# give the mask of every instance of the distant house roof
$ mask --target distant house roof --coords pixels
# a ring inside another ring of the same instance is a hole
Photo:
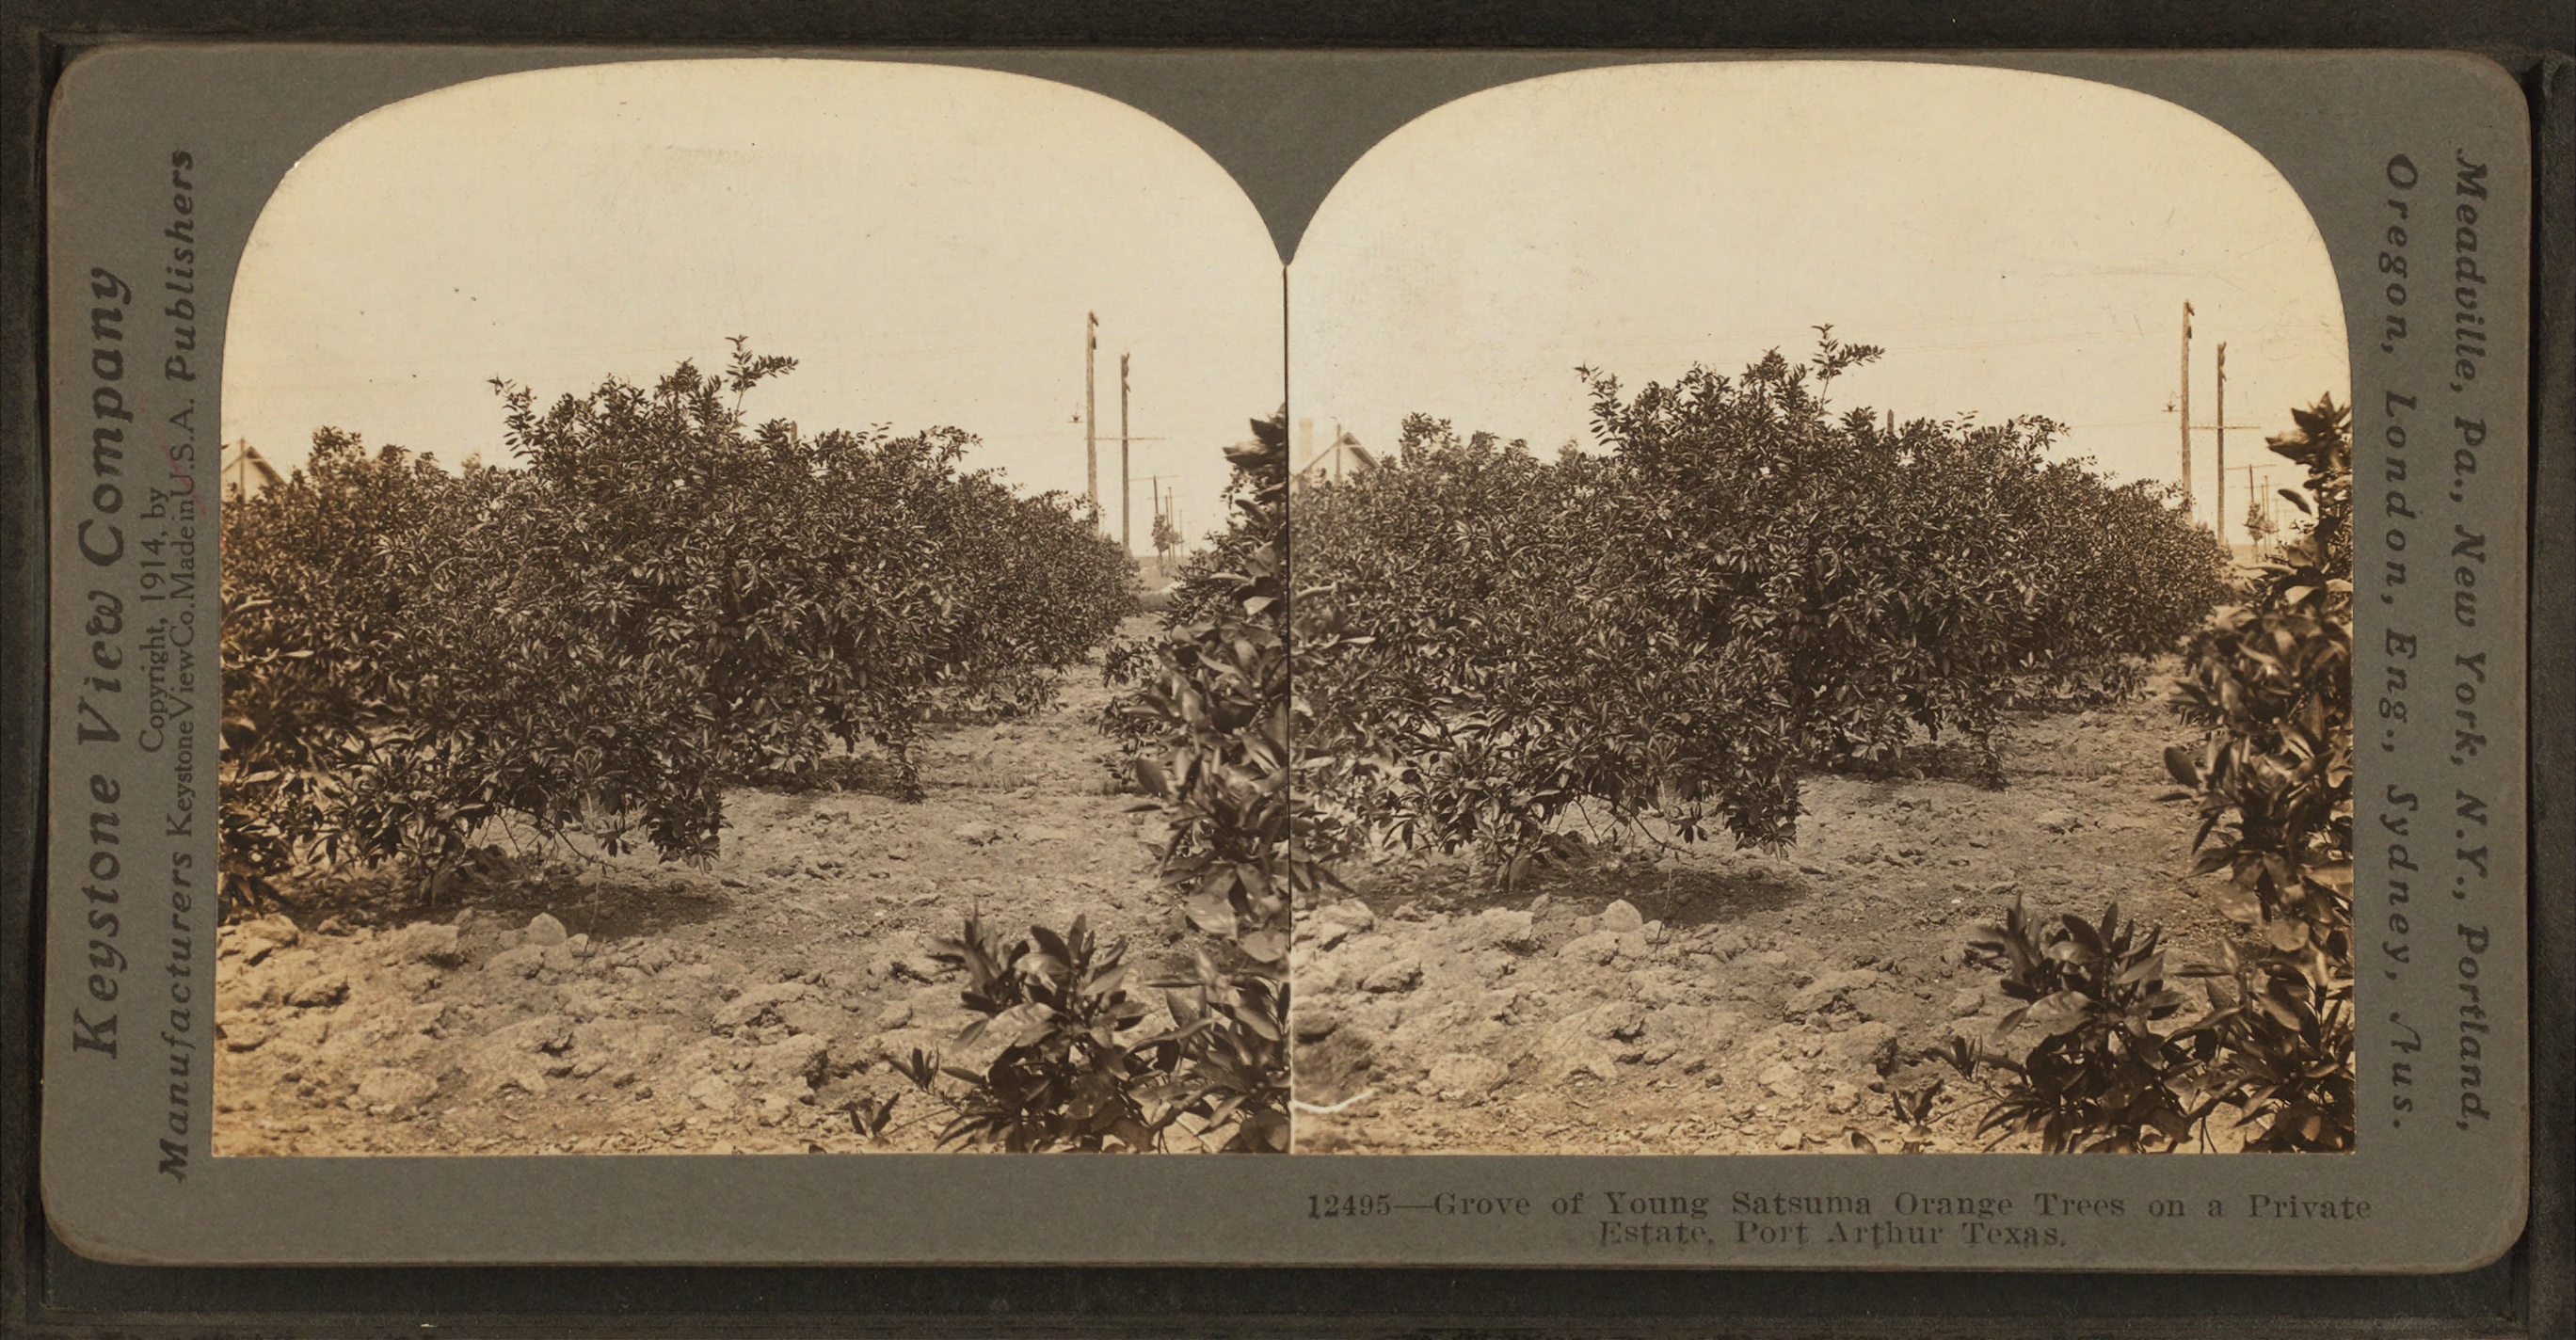
[[[233,497],[253,496],[266,489],[283,483],[283,478],[247,440],[240,440],[223,447],[223,463],[220,471],[223,494]]]
[[[1375,458],[1354,435],[1336,426],[1335,436],[1328,445],[1314,447],[1308,434],[1308,458],[1306,464],[1295,471],[1295,477],[1302,479],[1316,475],[1329,480],[1346,478],[1354,466],[1363,469],[1372,468],[1376,463]]]

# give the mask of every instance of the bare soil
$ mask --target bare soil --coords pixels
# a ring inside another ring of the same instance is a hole
[[[850,759],[839,787],[729,792],[721,854],[704,870],[656,862],[649,853],[606,859],[522,856],[465,878],[432,905],[387,873],[315,871],[294,883],[297,911],[225,926],[220,943],[216,1153],[262,1155],[929,1150],[948,1114],[913,1091],[888,1063],[918,1048],[975,1065],[999,1046],[958,1047],[955,1035],[968,1021],[953,974],[927,957],[925,937],[955,934],[969,912],[1022,935],[1033,922],[1061,929],[1079,913],[1142,967],[1185,967],[1184,921],[1157,888],[1151,846],[1162,826],[1112,789],[1111,744],[1092,724],[1110,695],[1090,668],[1072,671],[1056,708],[1028,719],[941,728],[920,746],[927,800],[911,804],[868,789],[879,770]],[[847,1108],[902,1093],[882,1142],[861,1136]]]
[[[1959,1033],[1984,1043],[2010,1008],[1994,973],[1966,963],[1966,937],[2023,897],[2034,913],[2098,916],[2106,902],[2165,930],[2184,958],[2210,957],[2232,929],[2188,876],[2195,807],[2173,799],[2160,751],[2188,734],[2164,705],[2172,680],[2159,676],[2144,697],[2100,710],[2018,714],[2000,733],[2005,785],[1980,787],[1951,753],[1928,752],[1923,776],[1809,776],[1797,844],[1776,854],[1631,840],[1580,866],[1545,871],[1506,894],[1463,859],[1396,859],[1343,870],[1356,896],[1303,913],[1294,950],[1298,1152],[1675,1153],[1851,1152],[1854,1132],[1885,1150],[1899,1147],[1893,1095],[1941,1081],[1928,1149],[1979,1150],[1984,1094],[1923,1053]]]

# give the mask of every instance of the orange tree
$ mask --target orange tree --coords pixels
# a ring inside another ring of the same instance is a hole
[[[1584,795],[1608,789],[1616,758],[1567,748],[1575,740],[1612,741],[1612,677],[1581,595],[1607,556],[1585,524],[1600,466],[1576,452],[1543,462],[1521,442],[1504,443],[1482,432],[1462,439],[1448,422],[1410,417],[1391,461],[1344,482],[1305,488],[1294,509],[1299,559],[1298,699],[1303,734],[1323,753],[1308,770],[1320,803],[1353,818],[1361,812],[1401,845],[1479,846],[1506,862],[1538,849],[1556,816]]]
[[[2199,871],[2227,875],[2221,909],[2249,932],[2245,946],[2226,945],[2220,962],[2194,969],[2213,980],[2212,1009],[2191,1030],[2215,1053],[2204,1082],[2219,1100],[2242,1110],[2249,1148],[2298,1152],[2348,1150],[2354,1138],[2352,895],[2353,806],[2351,452],[2348,409],[2327,398],[2293,414],[2296,428],[2268,445],[2306,470],[2306,495],[2283,491],[2309,518],[2262,567],[2249,602],[2219,611],[2193,640],[2177,701],[2186,720],[2204,730],[2200,742],[2168,751],[2170,769],[2200,792]]]
[[[1331,879],[1311,848],[1311,811],[1295,787],[1288,652],[1287,453],[1284,415],[1253,422],[1253,440],[1231,451],[1230,522],[1183,576],[1158,638],[1118,644],[1104,671],[1122,689],[1102,726],[1123,743],[1135,781],[1170,824],[1159,853],[1162,881],[1201,937],[1190,968],[1143,984],[1161,992],[1169,1026],[1154,1028],[1131,985],[1123,944],[1100,945],[1080,918],[1061,934],[1040,925],[1018,940],[971,917],[934,954],[967,975],[960,1001],[981,1017],[959,1034],[961,1043],[1002,1030],[1007,1044],[979,1071],[918,1051],[900,1068],[918,1090],[950,1112],[941,1142],[990,1144],[1008,1150],[1161,1150],[1184,1117],[1227,1152],[1282,1153],[1289,1149],[1288,955],[1293,902]],[[883,1110],[854,1113],[863,1131],[882,1125]]]
[[[740,398],[793,361],[752,355],[738,345],[730,368],[712,377],[686,363],[648,389],[615,380],[540,408],[527,389],[501,384],[514,469],[469,467],[456,477],[391,458],[363,472],[335,447],[278,491],[226,511],[227,596],[255,617],[226,632],[226,714],[312,776],[292,797],[249,780],[273,769],[244,756],[241,860],[270,873],[303,856],[404,861],[434,879],[487,823],[513,815],[546,836],[585,832],[615,851],[640,840],[670,858],[713,851],[725,785],[874,739],[912,780],[908,747],[925,715],[948,706],[1027,706],[1134,608],[1133,572],[1085,511],[1054,495],[1025,499],[958,463],[974,439],[958,431],[803,434],[786,421],[746,425]],[[329,500],[385,486],[398,475],[400,488],[347,524],[328,520]]]
[[[2038,1039],[2017,1056],[1960,1044],[1949,1053],[1962,1072],[2000,1071],[1984,1129],[2038,1134],[2047,1150],[2167,1148],[2207,1138],[2210,1118],[2233,1109],[2248,1151],[2349,1151],[2356,1130],[2352,930],[2351,465],[2348,409],[2327,398],[2294,414],[2295,430],[2269,440],[2272,450],[2306,469],[2306,490],[2283,495],[2310,517],[2255,574],[2247,600],[2218,609],[2190,639],[2174,704],[2201,738],[2166,750],[2167,769],[2198,795],[2197,874],[2223,874],[2217,905],[2243,931],[2211,963],[2170,961],[2152,933],[2133,939],[2113,908],[2096,928],[2073,916],[2046,930],[2015,914],[1980,937],[1986,961],[2003,972],[2005,992],[2028,1003],[2007,1022],[2032,1027]],[[2201,980],[2205,1009],[2190,1019],[2182,982]]]
[[[442,527],[460,502],[457,482],[429,461],[392,446],[368,453],[355,435],[327,428],[316,434],[309,461],[286,480],[252,499],[226,499],[222,509],[220,865],[228,905],[260,904],[275,896],[274,876],[295,865],[303,848],[326,827],[322,815],[342,792],[344,759],[363,750],[367,733],[390,726],[397,684],[385,658],[409,610],[409,590],[388,571],[387,550],[409,536]]]
[[[1171,622],[1156,648],[1157,665],[1119,709],[1153,732],[1138,760],[1140,777],[1171,824],[1161,857],[1164,884],[1180,899],[1187,919],[1218,947],[1198,950],[1193,974],[1161,980],[1187,1057],[1175,1101],[1234,1125],[1228,1150],[1285,1153],[1289,1142],[1288,957],[1293,901],[1329,875],[1303,842],[1306,802],[1292,786],[1287,429],[1284,412],[1252,423],[1252,440],[1227,452],[1234,469],[1229,525],[1183,579]]]
[[[2081,464],[2046,459],[2057,429],[2044,419],[1913,423],[1889,429],[1867,410],[1835,415],[1823,394],[1834,377],[1879,355],[1826,334],[1814,364],[1793,365],[1774,353],[1732,379],[1701,369],[1627,394],[1613,377],[1588,372],[1598,453],[1567,451],[1552,460],[1417,416],[1393,460],[1306,492],[1298,509],[1300,579],[1336,620],[1330,643],[1300,643],[1300,693],[1313,710],[1318,790],[1363,830],[1405,845],[1483,846],[1510,876],[1548,848],[1565,810],[1597,806],[1616,822],[1660,815],[1686,840],[1718,825],[1743,844],[1790,837],[1803,769],[1891,755],[1919,733],[1961,732],[1993,767],[1989,735],[2005,704],[2036,694],[2133,690],[2144,657],[2171,650],[2223,589],[2224,555],[2155,489],[2112,486]]]

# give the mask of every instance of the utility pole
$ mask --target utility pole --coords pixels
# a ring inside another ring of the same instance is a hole
[[[1121,486],[1120,531],[1122,555],[1133,554],[1129,515],[1130,508],[1129,361],[1129,353],[1122,351],[1119,364],[1121,421],[1120,430],[1120,468]]]
[[[2215,509],[2213,515],[2213,530],[2222,545],[2226,544],[2225,532],[2228,519],[2226,515],[2224,435],[2229,428],[2246,429],[2260,428],[2259,424],[2231,424],[2226,421],[2225,410],[2226,371],[2225,366],[2226,343],[2222,341],[2217,347],[2216,370],[2216,412],[2214,424],[2201,426],[2215,433],[2217,458],[2215,472]]]
[[[2187,516],[2193,509],[2193,482],[2191,452],[2190,398],[2190,351],[2193,309],[2187,300],[2182,306],[2181,353],[2178,407],[2180,424],[2180,477],[2185,497]]]
[[[1166,440],[1159,436],[1132,434],[1130,422],[1130,354],[1122,351],[1119,367],[1120,417],[1120,518],[1119,535],[1123,552],[1132,556],[1131,503],[1132,482],[1131,465],[1132,443]]]
[[[2214,429],[2215,437],[2215,491],[2214,518],[2216,533],[2223,548],[2226,544],[2225,530],[2227,522],[2225,488],[2225,435],[2226,343],[2220,340],[2216,352],[2216,408]]]
[[[1095,359],[1097,344],[1097,314],[1086,312],[1086,354],[1085,358],[1086,398],[1084,415],[1087,469],[1086,497],[1097,510],[1099,502],[1096,421],[1096,390]]]

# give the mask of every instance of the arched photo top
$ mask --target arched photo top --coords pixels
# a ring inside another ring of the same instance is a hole
[[[1920,63],[1788,60],[1634,65],[1550,75],[1453,100],[1385,138],[1353,166],[1321,206],[1292,265],[1292,378],[1299,413],[1375,449],[1392,445],[1404,415],[1420,411],[1546,448],[1592,441],[1581,364],[1638,385],[1702,365],[1730,375],[1775,347],[1795,359],[1815,347],[1817,325],[1887,353],[1834,384],[1835,404],[1919,417],[2045,415],[2069,427],[2061,448],[2127,479],[2180,479],[2182,306],[2193,305],[2193,425],[2215,428],[2216,345],[2225,342],[2231,513],[2274,461],[2259,443],[2322,394],[2349,397],[2343,308],[2322,234],[2297,193],[2270,162],[2225,127],[2169,101],[2103,83],[2023,71]],[[2217,489],[2210,433],[2200,431],[2192,482],[2205,513]]]
[[[541,402],[616,377],[648,384],[686,359],[720,366],[735,335],[801,366],[751,393],[747,416],[795,420],[805,429],[957,426],[981,439],[968,464],[999,467],[1026,490],[1087,490],[1086,438],[1110,443],[1098,498],[1115,527],[1120,355],[1130,355],[1132,467],[1191,519],[1221,520],[1226,447],[1280,400],[1279,263],[1261,220],[1229,174],[1188,138],[1126,103],[1055,81],[985,70],[862,59],[649,60],[548,69],[479,79],[394,103],[351,121],[306,154],[269,199],[250,237],[232,300],[224,374],[224,441],[247,441],[279,471],[292,470],[325,424],[430,454],[451,468],[471,456],[506,465],[494,377],[532,387]],[[1095,404],[1086,407],[1086,317],[1098,317]]]

